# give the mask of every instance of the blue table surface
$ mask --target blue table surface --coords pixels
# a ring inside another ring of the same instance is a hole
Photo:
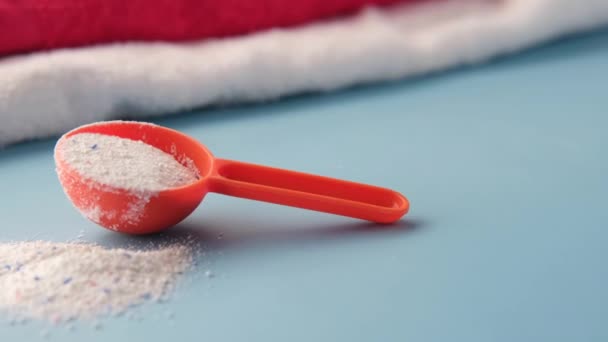
[[[154,122],[187,132],[206,144],[218,156],[287,168],[394,188],[409,197],[412,209],[403,221],[391,227],[378,227],[352,219],[210,194],[191,217],[162,236],[134,238],[102,230],[79,215],[64,196],[55,175],[52,152],[55,139],[16,145],[0,151],[0,240],[47,239],[57,241],[72,240],[84,229],[84,240],[108,246],[140,245],[193,233],[205,254],[168,303],[146,305],[140,321],[111,317],[96,331],[89,322],[77,323],[74,332],[35,321],[19,326],[0,325],[0,341],[37,340],[46,329],[50,339],[72,341],[173,341],[177,340],[233,341],[608,341],[608,212],[606,208],[608,188],[608,29],[572,38],[480,66],[463,68],[432,76],[334,93],[301,96],[266,104],[211,109],[161,118]],[[201,275],[209,269],[217,276],[209,279]],[[176,316],[171,320],[164,316],[169,311]]]

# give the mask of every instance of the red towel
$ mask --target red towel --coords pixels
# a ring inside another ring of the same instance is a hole
[[[407,2],[416,0],[153,0],[0,0],[0,55],[46,49],[125,41],[179,41],[236,35],[274,27],[282,27],[300,24],[315,20],[349,13],[368,5],[385,5],[397,2]]]

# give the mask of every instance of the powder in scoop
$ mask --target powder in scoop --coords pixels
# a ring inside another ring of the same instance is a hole
[[[170,154],[166,153],[155,147],[143,142],[114,136],[92,133],[80,133],[67,138],[60,148],[61,157],[77,172],[82,176],[108,186],[144,193],[156,192],[189,184],[197,180],[197,170],[193,167],[189,168],[181,164]]]
[[[158,301],[166,298],[173,287],[178,276],[190,267],[192,263],[191,249],[185,245],[174,245],[154,250],[138,251],[123,249],[107,249],[98,245],[82,243],[58,243],[39,241],[32,242],[0,243],[0,309],[8,311],[10,315],[19,319],[42,319],[57,323],[74,320],[95,319],[100,316],[120,314],[130,308],[148,301]]]

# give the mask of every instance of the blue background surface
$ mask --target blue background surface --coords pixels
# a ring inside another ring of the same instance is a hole
[[[203,252],[198,269],[180,287],[171,302],[144,307],[142,321],[111,318],[97,331],[88,323],[77,323],[74,333],[36,321],[20,326],[0,325],[0,341],[35,340],[47,329],[50,338],[71,341],[143,341],[196,340],[209,341],[339,341],[608,341],[608,226],[607,194],[608,190],[608,30],[566,40],[480,66],[460,69],[428,77],[324,95],[309,95],[261,105],[211,109],[159,119],[154,122],[181,130],[204,142],[217,156],[287,168],[394,188],[410,198],[412,212],[393,228],[382,228],[350,219],[210,194],[191,217],[162,236],[139,238],[123,236],[96,227],[77,214],[63,194],[54,173],[52,157],[53,140],[22,144],[0,151],[0,241],[40,238],[58,241],[72,240],[84,229],[84,239],[108,246],[139,245],[194,233]],[[209,279],[201,275],[209,269],[217,276]],[[165,312],[173,312],[175,319],[166,319]]]

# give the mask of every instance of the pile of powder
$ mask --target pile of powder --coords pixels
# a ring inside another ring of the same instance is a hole
[[[114,136],[92,133],[80,133],[67,138],[59,151],[61,158],[82,176],[108,186],[139,192],[156,192],[189,184],[197,180],[199,174],[190,161],[190,167],[183,166],[170,154],[143,142]]]
[[[97,245],[82,243],[58,243],[39,241],[0,244],[0,309],[19,319],[44,319],[56,323],[75,320],[94,319],[100,316],[122,314],[128,309],[148,301],[158,301],[166,299],[173,288],[179,276],[192,265],[191,249],[185,245],[173,245],[154,250],[136,251],[125,249],[108,249]]]

